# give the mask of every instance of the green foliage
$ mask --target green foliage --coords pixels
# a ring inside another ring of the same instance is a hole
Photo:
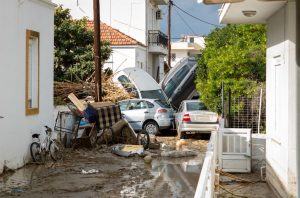
[[[64,9],[60,6],[55,9],[54,25],[55,23],[54,37],[55,57],[54,62],[54,66],[55,80],[60,81],[67,80],[76,82],[77,81],[85,80],[93,74],[94,70],[93,47],[93,31],[86,28],[87,23],[87,19],[85,18],[78,20],[73,20],[70,14],[69,9]],[[108,42],[103,42],[105,43],[101,43],[101,58],[103,64],[109,57],[112,51]]]
[[[197,89],[200,93],[200,99],[207,105],[209,109],[217,112],[221,112],[221,84],[223,80],[225,85],[225,90],[231,89],[233,98],[243,95],[244,96],[252,96],[265,80],[266,50],[266,27],[263,25],[229,25],[223,28],[217,28],[205,38],[206,46],[201,57],[198,62],[196,85]]]

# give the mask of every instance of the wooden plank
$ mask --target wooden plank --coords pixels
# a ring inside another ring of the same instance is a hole
[[[72,93],[68,95],[68,97],[71,101],[76,107],[79,111],[83,112],[86,108],[82,102]]]

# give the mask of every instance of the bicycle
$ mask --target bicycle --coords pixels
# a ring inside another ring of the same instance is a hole
[[[45,139],[41,142],[39,136],[41,135],[39,134],[34,134],[32,135],[33,141],[30,146],[30,150],[31,156],[33,161],[36,162],[40,163],[45,161],[45,156],[48,155],[55,161],[60,160],[62,157],[62,153],[63,147],[60,143],[55,140],[51,139],[52,129],[47,126],[45,126],[46,130],[45,131],[46,135]]]

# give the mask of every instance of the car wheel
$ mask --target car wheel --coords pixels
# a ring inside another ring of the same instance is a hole
[[[153,135],[157,135],[159,132],[159,128],[156,122],[152,121],[148,121],[144,126],[143,129],[149,134]]]

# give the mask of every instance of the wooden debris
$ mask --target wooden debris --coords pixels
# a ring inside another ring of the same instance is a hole
[[[93,100],[95,93],[95,86],[94,82],[75,82],[66,81],[62,82],[54,82],[54,97],[55,101],[54,101],[56,105],[69,103],[67,99],[69,94],[73,93],[80,99]],[[112,77],[104,77],[103,80],[102,84],[103,90],[103,102],[113,102],[113,103],[117,102],[121,100],[133,98],[133,95],[128,93],[123,87],[119,87],[114,81],[113,83]]]

